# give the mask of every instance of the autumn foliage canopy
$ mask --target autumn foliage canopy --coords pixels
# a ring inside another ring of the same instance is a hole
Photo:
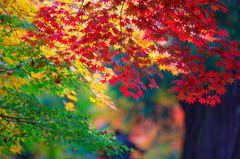
[[[143,93],[148,87],[153,88],[158,88],[152,76],[157,74],[164,78],[161,73],[153,64],[169,66],[173,64],[175,68],[184,72],[181,80],[172,81],[176,85],[169,91],[178,93],[178,100],[185,100],[190,103],[197,101],[206,104],[214,105],[221,102],[219,96],[225,93],[226,84],[235,82],[233,81],[240,78],[239,72],[240,64],[238,58],[240,53],[237,49],[239,42],[227,40],[228,33],[218,27],[213,13],[217,10],[227,11],[226,5],[216,0],[210,1],[206,0],[194,1],[185,0],[179,1],[169,0],[117,0],[91,1],[85,2],[80,0],[75,3],[80,3],[80,7],[76,9],[67,3],[61,2],[55,2],[51,5],[41,7],[37,16],[37,20],[33,22],[39,29],[36,31],[30,32],[23,39],[33,45],[40,44],[56,50],[54,55],[47,58],[52,61],[62,69],[66,68],[66,64],[71,67],[77,62],[87,67],[91,73],[97,72],[105,75],[105,78],[101,80],[101,84],[108,82],[112,85],[122,83],[120,90],[124,96],[131,96],[136,99],[143,97]],[[214,58],[216,66],[220,68],[217,72],[205,69],[206,57]],[[133,36],[133,32],[142,32],[139,36],[144,43],[138,43]],[[193,44],[195,49],[191,50],[189,46],[182,46],[185,41]],[[148,78],[149,82],[146,86],[141,80],[143,77]],[[107,73],[107,68],[113,69],[113,74]],[[56,77],[56,83],[61,83],[61,77]],[[155,58],[151,59],[151,54],[155,54]],[[66,5],[70,8],[66,10]],[[30,39],[35,36],[35,40]],[[171,38],[173,42],[168,42]],[[168,41],[164,45],[161,43]]]
[[[218,27],[215,17],[216,10],[228,13],[227,6],[218,0],[93,0],[75,0],[74,2],[49,0],[42,2],[36,14],[28,26],[7,26],[13,28],[24,28],[27,32],[19,38],[21,54],[26,56],[18,59],[11,57],[15,62],[4,66],[0,73],[7,73],[7,76],[17,76],[28,79],[37,90],[44,90],[52,94],[61,94],[67,88],[74,88],[81,84],[91,89],[96,98],[91,100],[115,108],[113,103],[105,95],[98,86],[107,83],[114,85],[120,84],[120,90],[126,98],[130,96],[137,100],[143,97],[143,92],[150,88],[158,88],[153,76],[158,75],[162,78],[161,68],[165,67],[172,68],[181,74],[181,79],[173,81],[174,85],[169,91],[177,94],[178,100],[184,100],[189,103],[199,102],[203,104],[215,105],[221,102],[219,97],[226,92],[226,85],[240,78],[239,43],[235,41],[230,41],[228,33]],[[214,60],[215,70],[209,70],[206,65],[209,59]],[[10,58],[9,46],[4,48],[6,52],[1,56]],[[2,15],[9,23],[13,17]],[[27,24],[19,21],[23,25]],[[142,80],[147,79],[147,83]]]

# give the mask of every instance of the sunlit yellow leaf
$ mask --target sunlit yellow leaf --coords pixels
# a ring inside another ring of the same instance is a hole
[[[69,102],[65,104],[65,109],[71,111],[75,110],[74,109],[74,104],[71,102]]]

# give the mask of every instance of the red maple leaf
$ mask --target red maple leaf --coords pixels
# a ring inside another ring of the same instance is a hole
[[[128,92],[128,87],[126,86],[121,86],[120,88],[120,92]]]
[[[100,80],[100,83],[105,84],[106,84],[107,81],[105,77],[103,80]]]
[[[34,67],[34,60],[32,58],[31,63],[32,67]]]
[[[185,100],[186,97],[183,92],[181,92],[175,97],[179,98],[177,99],[181,101]]]
[[[214,98],[210,96],[208,96],[206,102],[206,103],[212,105],[210,106],[214,106],[216,104],[216,100],[212,99]]]
[[[186,102],[188,102],[190,104],[195,102],[196,100],[196,98],[192,96],[187,96],[186,98]]]
[[[140,89],[138,92],[137,90],[138,96],[143,98],[143,93]]]
[[[132,93],[127,91],[128,92],[125,92],[124,91],[123,96],[127,97],[131,95],[132,95]]]
[[[61,77],[57,76],[59,77],[55,77],[56,80],[55,81],[56,84],[60,84],[62,80]]]
[[[137,85],[133,83],[130,84],[131,89],[136,89]]]
[[[205,104],[206,103],[206,99],[201,97],[197,100],[202,104]]]
[[[225,89],[227,88],[225,87],[219,87],[221,88],[217,89],[217,94],[222,95],[223,93],[223,96],[226,91]]]
[[[111,79],[107,81],[112,85],[117,85],[116,80],[115,79]]]
[[[138,97],[136,93],[133,93],[132,95],[134,100],[134,97],[137,101],[139,99],[139,95]]]
[[[76,59],[75,55],[73,55],[68,59],[71,60],[75,60]]]

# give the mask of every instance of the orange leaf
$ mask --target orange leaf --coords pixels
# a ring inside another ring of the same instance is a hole
[[[214,5],[210,7],[212,7],[212,11],[213,9],[215,12],[220,9],[216,6]]]

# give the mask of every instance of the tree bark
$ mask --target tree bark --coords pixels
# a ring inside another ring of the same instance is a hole
[[[212,107],[208,105],[208,106],[201,105],[200,103],[192,104],[182,103],[183,108],[185,112],[185,126],[186,130],[185,134],[184,145],[182,156],[182,159],[240,159],[240,81],[236,81],[233,85],[228,85],[228,93],[221,97],[222,103]]]

